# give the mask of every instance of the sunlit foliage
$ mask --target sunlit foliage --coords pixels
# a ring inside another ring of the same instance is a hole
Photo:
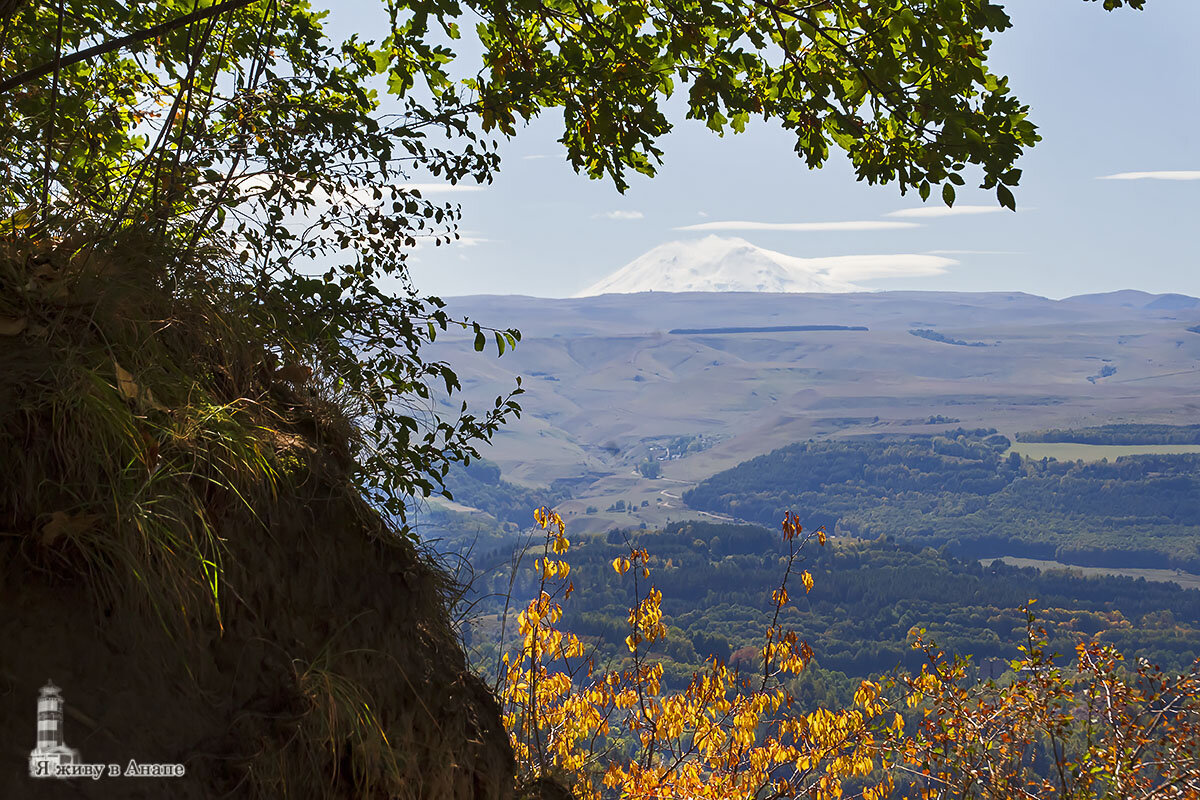
[[[758,669],[741,671],[715,659],[680,693],[663,692],[661,667],[652,649],[666,634],[661,612],[662,594],[653,586],[648,551],[638,547],[611,562],[611,569],[630,578],[636,600],[628,615],[628,665],[608,670],[595,670],[580,639],[555,627],[562,614],[561,602],[573,593],[569,565],[562,557],[569,546],[562,520],[555,513],[538,510],[537,521],[548,536],[544,555],[534,564],[542,577],[541,591],[518,617],[519,646],[505,656],[500,696],[525,784],[548,778],[571,784],[577,797],[668,798],[727,798],[805,795],[841,797],[844,780],[855,781],[863,797],[885,797],[888,779],[873,780],[879,736],[887,723],[878,683],[862,682],[852,708],[790,714],[793,699],[783,684],[803,671],[814,655],[807,645],[775,623],[765,631]],[[789,601],[788,586],[801,546],[812,541],[825,542],[824,530],[807,532],[789,515],[782,527],[790,552],[783,580],[774,594],[777,611]],[[812,590],[812,576],[805,571],[799,574],[805,591]]]
[[[558,628],[563,604],[574,592],[564,523],[558,515],[540,508],[535,517],[547,540],[534,566],[541,580],[538,595],[517,617],[518,642],[503,656],[500,683],[504,718],[518,759],[520,784],[527,789],[549,780],[571,788],[576,797],[748,799],[765,797],[960,798],[1199,798],[1200,789],[1200,663],[1184,674],[1168,675],[1143,660],[1129,670],[1113,647],[1081,640],[1072,666],[1057,665],[1031,612],[1027,611],[1028,641],[1003,680],[983,682],[972,679],[968,660],[948,658],[918,630],[913,637],[929,663],[920,671],[861,681],[848,708],[801,711],[785,685],[814,659],[809,646],[778,625],[778,611],[789,602],[788,587],[802,545],[826,541],[823,529],[806,533],[789,513],[781,526],[790,550],[781,584],[774,592],[775,620],[764,632],[758,670],[738,670],[715,658],[680,692],[664,692],[654,645],[665,637],[660,593],[653,585],[647,549],[634,547],[608,565],[633,583],[634,602],[628,612],[627,660],[615,668],[597,669],[581,639]],[[805,593],[815,589],[810,573],[799,574]]]
[[[1077,644],[1074,664],[1062,665],[1046,648],[1045,634],[1027,607],[1029,637],[1008,681],[976,683],[966,680],[966,661],[946,658],[933,644],[917,638],[930,663],[917,675],[900,676],[899,687],[909,707],[920,711],[919,722],[908,737],[891,736],[888,745],[894,748],[893,769],[912,784],[911,796],[926,798],[1074,798],[1158,798],[1180,800],[1200,797],[1200,661],[1188,671],[1171,675],[1142,659],[1129,666],[1113,647],[1086,640]]]

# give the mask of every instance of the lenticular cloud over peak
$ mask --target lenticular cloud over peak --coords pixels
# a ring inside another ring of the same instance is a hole
[[[696,292],[836,293],[870,291],[870,287],[855,282],[877,278],[914,277],[940,274],[957,262],[953,259],[925,254],[854,255],[812,258],[802,258],[762,248],[738,237],[708,236],[700,240],[675,241],[659,245],[605,278],[575,295],[581,297],[612,293],[665,292]]]

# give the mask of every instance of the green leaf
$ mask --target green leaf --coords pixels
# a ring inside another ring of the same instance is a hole
[[[951,183],[943,184],[942,195],[943,200],[948,207],[952,207],[955,201],[956,195],[954,187]]]
[[[481,352],[485,349],[486,343],[486,338],[482,331],[476,333],[474,341],[474,350]]]
[[[997,197],[1001,205],[1013,211],[1016,211],[1016,203],[1015,198],[1010,190],[1003,184],[997,184]]]

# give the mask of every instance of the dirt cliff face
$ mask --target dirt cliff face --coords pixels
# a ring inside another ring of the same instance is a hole
[[[440,603],[440,578],[407,547],[370,539],[345,503],[329,498],[279,513],[260,537],[244,529],[232,537],[223,615],[224,632],[185,642],[147,613],[96,607],[87,588],[31,571],[9,545],[0,592],[3,690],[0,694],[0,740],[5,743],[0,769],[0,797],[321,797],[506,798],[513,779],[511,755],[491,692],[469,673]],[[64,740],[88,763],[181,763],[188,770],[183,778],[111,778],[34,781],[25,774],[36,736],[36,698],[47,678],[62,687],[66,702]]]
[[[508,798],[514,781],[512,753],[491,692],[470,673],[449,617],[449,579],[428,555],[389,527],[361,498],[347,477],[350,425],[303,373],[283,376],[262,348],[229,338],[219,315],[169,296],[126,263],[73,271],[71,260],[9,246],[0,261],[0,742],[0,797]],[[62,737],[86,765],[183,764],[183,777],[29,778],[29,754],[37,742],[39,689],[50,679],[61,688],[65,704]]]

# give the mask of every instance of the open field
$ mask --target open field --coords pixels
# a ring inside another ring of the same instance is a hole
[[[1084,567],[1067,564],[1057,561],[1004,556],[997,559],[989,558],[980,560],[985,564],[998,560],[1011,565],[1021,567],[1032,567],[1041,571],[1054,570],[1063,570],[1082,575],[1116,575],[1143,579],[1151,581],[1176,583],[1183,588],[1200,590],[1200,575],[1177,570],[1157,569],[1139,569],[1135,568],[1123,569],[1100,567]]]
[[[1103,459],[1113,460],[1121,456],[1190,454],[1200,453],[1200,445],[1094,445],[1070,443],[1036,443],[1014,442],[1009,451],[1019,453],[1022,457],[1034,459],[1050,458],[1062,461],[1099,461]]]

